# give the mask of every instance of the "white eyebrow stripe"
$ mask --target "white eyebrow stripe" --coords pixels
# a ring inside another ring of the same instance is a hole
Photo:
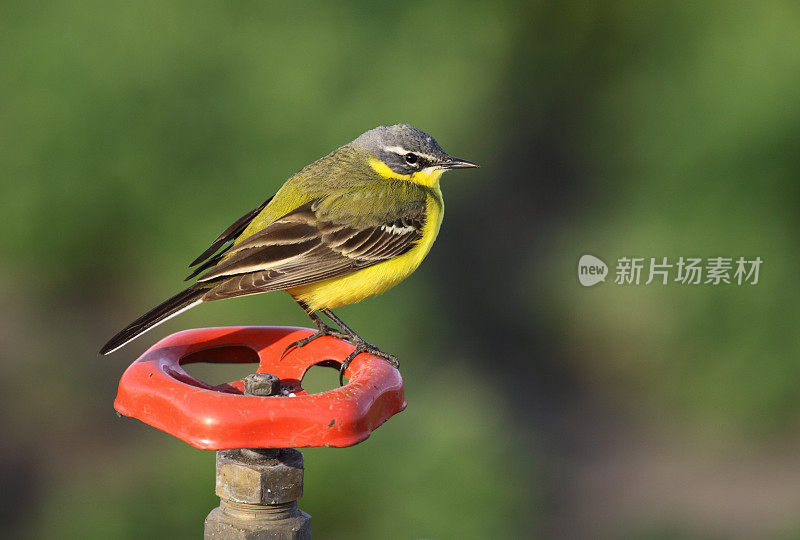
[[[382,149],[387,152],[391,152],[395,153],[399,155],[403,155],[407,153],[413,153],[420,156],[425,158],[435,163],[440,159],[435,156],[417,151],[411,151],[399,146],[386,146]]]
[[[399,146],[384,146],[383,149],[386,152],[392,152],[398,154],[402,154],[409,153],[409,150]]]

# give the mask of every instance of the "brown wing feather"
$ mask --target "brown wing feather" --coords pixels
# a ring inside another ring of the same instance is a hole
[[[357,228],[321,218],[314,211],[314,202],[302,206],[252,236],[230,248],[229,256],[199,278],[198,282],[219,281],[218,285],[207,293],[205,299],[209,300],[294,287],[339,276],[390,259],[408,251],[421,236],[424,223],[424,209],[417,214],[387,223],[379,223]]]
[[[226,243],[236,239],[245,229],[250,223],[266,206],[273,198],[272,196],[258,207],[252,210],[233,223],[214,240],[209,248],[207,249],[188,266],[192,267],[204,261],[210,257],[221,247]],[[222,254],[217,254],[215,262],[208,261],[210,265],[196,269],[194,273],[185,279],[187,280],[196,275],[206,268],[212,266],[221,258]]]

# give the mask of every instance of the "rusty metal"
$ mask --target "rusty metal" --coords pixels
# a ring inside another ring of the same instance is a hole
[[[311,539],[311,517],[298,508],[297,500],[303,495],[304,455],[295,449],[255,448],[216,451],[216,493],[220,498],[220,506],[211,511],[205,522],[205,538],[221,540],[260,539]],[[271,374],[255,373],[243,378],[245,395],[260,396],[279,395],[281,388],[279,378]]]
[[[238,450],[225,450],[217,452],[216,469],[216,493],[220,498],[248,504],[275,504],[298,500],[302,496],[303,480],[303,454],[296,449],[281,449],[276,457],[253,458]]]
[[[274,539],[302,539],[311,538],[311,517],[297,507],[297,501],[302,495],[304,462],[302,453],[295,449],[267,449],[262,453],[251,450],[250,454],[239,449],[218,451],[216,463],[216,493],[221,499],[221,505],[210,512],[205,522],[205,538],[222,540],[267,538]]]
[[[243,379],[245,395],[258,396],[268,396],[279,395],[281,388],[280,379],[276,376],[268,373],[253,373],[248,375]]]

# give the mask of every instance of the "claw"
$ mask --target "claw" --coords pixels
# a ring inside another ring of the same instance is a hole
[[[324,336],[330,336],[345,340],[349,339],[349,336],[328,326],[325,326],[313,334],[304,338],[297,340],[286,347],[280,357],[281,359],[291,350],[295,348],[300,348],[317,339]]]
[[[394,368],[399,368],[399,359],[394,355],[384,352],[373,345],[363,341],[362,341],[357,344],[355,350],[342,361],[339,376],[340,386],[344,386],[344,373],[345,371],[358,354],[365,352],[382,358],[391,364]]]
[[[399,368],[399,362],[396,356],[384,352],[373,345],[365,341],[328,308],[323,308],[319,310],[341,329],[336,330],[325,323],[308,304],[301,300],[295,299],[317,327],[318,331],[289,345],[281,355],[281,359],[289,351],[294,348],[303,346],[320,337],[328,335],[349,341],[355,345],[355,350],[342,361],[339,376],[340,386],[344,386],[344,372],[358,354],[365,352],[375,355],[384,359],[396,368]]]
[[[362,352],[357,347],[353,352],[344,359],[341,365],[339,374],[339,378],[340,386],[344,386],[344,373],[347,368],[355,357]]]

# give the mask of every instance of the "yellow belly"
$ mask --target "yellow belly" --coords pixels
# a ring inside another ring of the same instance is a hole
[[[325,308],[331,309],[344,305],[355,303],[367,298],[384,292],[396,285],[415,271],[430,250],[439,231],[443,216],[443,207],[441,193],[437,188],[435,195],[429,195],[427,202],[427,214],[422,236],[415,246],[407,252],[394,258],[340,277],[333,278],[286,290],[294,297],[306,303],[314,311]]]

